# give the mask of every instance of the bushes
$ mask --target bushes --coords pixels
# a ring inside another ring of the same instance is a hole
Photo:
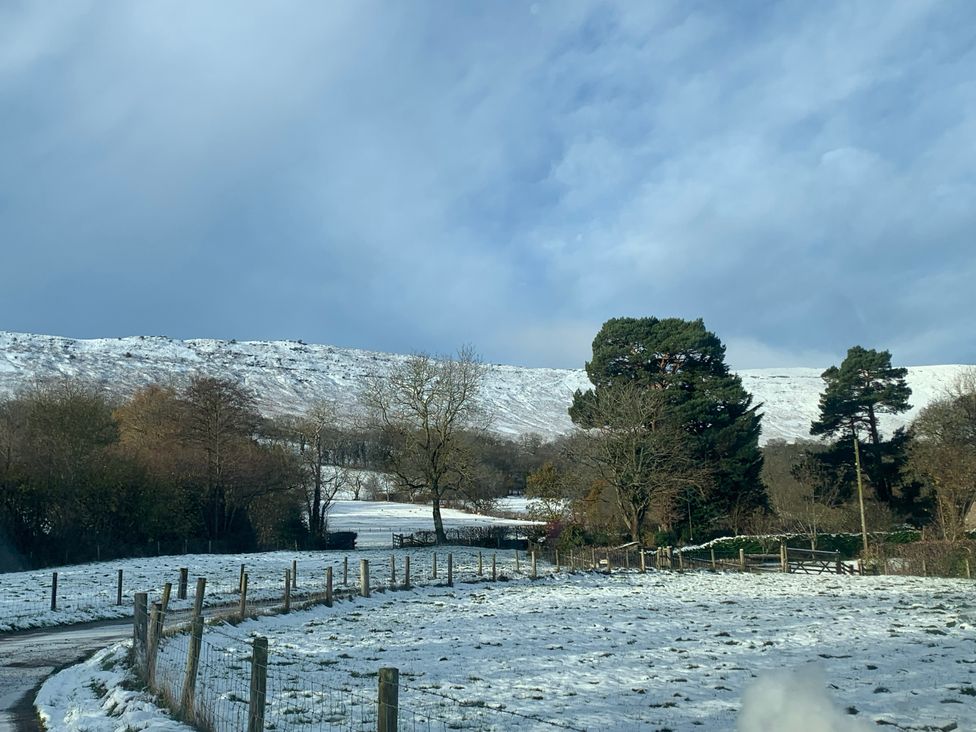
[[[873,561],[887,573],[917,575],[952,577],[965,577],[976,568],[976,542],[968,540],[954,542],[944,541],[918,541],[911,543],[886,543],[873,546],[869,560]],[[969,565],[967,573],[967,560]]]
[[[327,532],[324,539],[322,549],[351,550],[355,549],[356,541],[358,536],[357,532],[349,531],[340,531],[336,532]]]
[[[725,537],[714,540],[700,546],[715,550],[716,558],[737,558],[740,548],[748,554],[769,553],[777,549],[780,543],[785,541],[789,548],[811,549],[810,537],[803,534],[779,534],[775,535]],[[816,550],[828,552],[839,552],[843,559],[852,559],[861,556],[863,541],[861,534],[839,533],[837,534],[819,534],[816,539]],[[918,542],[921,538],[921,532],[913,529],[901,529],[890,532],[869,534],[869,540],[874,544],[883,546],[902,545]]]

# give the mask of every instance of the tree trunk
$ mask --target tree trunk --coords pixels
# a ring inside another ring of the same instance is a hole
[[[439,487],[436,480],[431,487],[432,495],[433,518],[435,534],[435,539],[437,544],[445,544],[447,541],[441,514],[440,501],[441,497]]]
[[[893,489],[884,469],[881,451],[881,442],[877,424],[877,418],[873,407],[869,406],[868,411],[869,432],[872,446],[871,454],[873,459],[875,476],[875,488],[878,499],[889,503],[893,497]]]

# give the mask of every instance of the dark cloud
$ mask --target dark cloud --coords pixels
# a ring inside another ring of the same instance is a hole
[[[625,6],[560,2],[493,6],[375,3],[22,3],[0,7],[0,238],[3,253],[0,328],[88,337],[146,333],[181,337],[294,338],[384,350],[445,352],[471,341],[491,360],[554,366],[581,366],[599,323],[615,314],[702,317],[727,343],[736,366],[824,365],[855,343],[890,348],[901,363],[976,362],[971,316],[974,306],[976,194],[976,56],[971,32],[976,12],[968,3],[650,3]]]

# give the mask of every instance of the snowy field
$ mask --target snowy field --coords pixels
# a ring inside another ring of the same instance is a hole
[[[148,590],[151,601],[159,598],[163,585],[170,582],[175,596],[181,567],[187,567],[190,576],[189,599],[185,601],[172,600],[175,610],[191,606],[196,576],[207,577],[206,605],[211,606],[237,602],[240,567],[243,563],[249,576],[249,597],[256,602],[282,597],[284,571],[291,568],[292,560],[298,561],[298,596],[324,591],[325,567],[333,566],[337,585],[341,581],[343,560],[348,557],[351,582],[357,577],[359,559],[366,558],[377,566],[381,563],[388,565],[393,534],[432,529],[431,507],[427,506],[388,502],[336,501],[329,518],[330,531],[358,531],[357,550],[349,552],[277,552],[240,555],[177,555],[68,566],[35,571],[0,574],[0,632],[15,629],[49,626],[132,615],[132,593]],[[443,517],[446,528],[528,524],[444,509]],[[475,572],[476,553],[458,548],[458,571],[462,571],[464,561]],[[52,575],[58,572],[58,610],[50,610]],[[417,559],[414,568],[419,582],[423,572],[431,573],[432,567],[423,567],[430,554],[424,553],[424,559]],[[120,568],[123,572],[123,605],[116,606],[118,574]],[[507,562],[514,564],[513,553],[507,552]],[[373,577],[380,583],[386,575],[377,576]]]
[[[225,660],[210,664],[207,683],[222,718],[235,718],[244,708],[249,641],[257,634],[269,638],[269,721],[276,730],[333,729],[338,708],[353,716],[375,699],[376,671],[385,665],[401,669],[401,718],[425,728],[555,729],[551,722],[573,729],[693,731],[698,729],[785,732],[876,729],[880,725],[902,730],[976,730],[976,587],[971,581],[912,578],[620,572],[612,576],[563,573],[535,581],[481,582],[389,592],[294,613],[206,629],[204,646]],[[56,721],[63,720],[79,671],[50,682],[43,695],[46,714]],[[178,675],[184,664],[186,639],[176,635],[161,648],[160,673]],[[103,729],[86,716],[87,730]],[[106,673],[104,663],[88,672]]]

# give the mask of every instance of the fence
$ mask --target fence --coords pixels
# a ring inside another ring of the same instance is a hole
[[[862,563],[851,564],[842,561],[840,553],[790,547],[785,543],[781,543],[775,553],[747,553],[741,548],[737,551],[718,551],[714,548],[674,551],[669,548],[657,551],[656,566],[669,569],[703,569],[746,572],[775,572],[809,574],[863,574]]]
[[[303,732],[369,730],[495,730],[521,728],[580,730],[569,723],[518,713],[483,700],[461,699],[410,684],[395,668],[367,669],[350,677],[331,679],[320,668],[311,670],[286,650],[268,649],[268,640],[260,636],[242,637],[225,621],[205,625],[202,615],[207,582],[202,578],[197,581],[191,622],[163,631],[167,611],[166,592],[152,604],[147,593],[137,593],[134,608],[133,662],[138,674],[177,716],[208,732],[277,730]],[[416,574],[407,555],[399,565],[393,556],[388,566],[371,567],[369,560],[361,560],[354,574],[337,587],[335,567],[329,565],[324,573],[324,584],[304,596],[304,603],[332,603],[344,597],[410,587],[417,580],[425,582],[440,577],[446,587],[462,579],[471,582],[505,579],[507,573],[522,572],[531,577],[539,576],[538,557],[515,554],[500,565],[496,554],[471,553],[456,564],[453,553],[448,553],[439,566],[434,553]],[[284,570],[281,601],[272,611],[286,613],[294,607],[291,592],[294,567]],[[248,574],[241,575],[239,608],[227,612],[241,619],[253,609],[247,598]]]

